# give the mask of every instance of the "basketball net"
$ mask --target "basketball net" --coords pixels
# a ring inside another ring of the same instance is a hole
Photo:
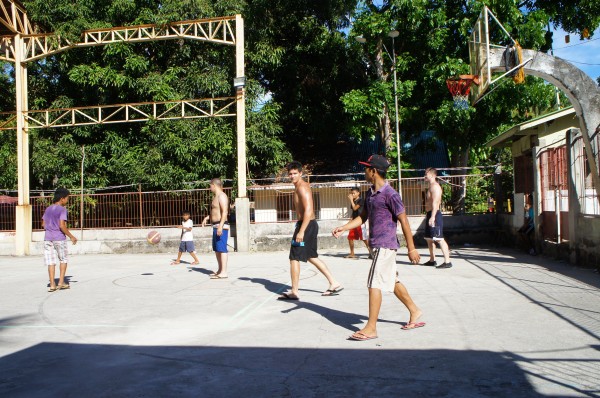
[[[478,76],[470,75],[462,75],[457,78],[451,78],[446,80],[446,82],[448,89],[452,95],[454,102],[454,107],[457,109],[468,109],[470,105],[469,104],[469,96],[470,88],[472,83],[478,85],[479,81]]]

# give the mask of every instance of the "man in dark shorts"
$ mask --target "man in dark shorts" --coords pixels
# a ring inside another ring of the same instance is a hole
[[[424,263],[424,265],[431,266],[435,266],[439,269],[451,268],[452,264],[450,261],[450,253],[448,245],[443,236],[443,220],[440,208],[442,196],[442,189],[437,180],[437,171],[434,167],[426,169],[424,179],[429,183],[429,187],[426,198],[426,217],[425,238],[427,242],[430,254],[430,260]],[[434,252],[435,247],[435,243],[438,243],[442,251],[444,258],[444,264],[437,265]]]
[[[341,284],[335,279],[324,262],[319,259],[317,251],[318,245],[317,239],[318,233],[318,225],[315,219],[312,194],[309,184],[302,179],[302,163],[294,161],[287,165],[288,174],[295,187],[293,199],[296,212],[298,217],[291,243],[290,256],[291,290],[281,295],[278,299],[283,300],[299,300],[299,288],[300,262],[309,262],[314,265],[327,279],[329,283],[329,288],[321,295],[326,296],[338,295],[343,288]]]
[[[534,214],[534,210],[532,206],[532,195],[526,197],[525,210],[525,220],[523,225],[518,231],[521,238],[525,244],[528,250],[529,254],[533,255],[537,254],[535,247],[535,231]]]

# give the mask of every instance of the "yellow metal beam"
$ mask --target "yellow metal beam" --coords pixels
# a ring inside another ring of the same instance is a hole
[[[32,26],[27,16],[26,11],[21,4],[11,0],[0,0],[0,31],[7,30],[13,33],[29,34],[34,33]]]
[[[161,120],[192,119],[214,117],[231,117],[236,116],[234,109],[238,97],[220,97],[215,98],[154,102],[150,102],[67,108],[60,109],[30,110],[23,113],[24,119],[28,124],[28,129],[54,128],[132,122],[141,122],[151,120]],[[0,121],[0,130],[16,130],[17,118],[15,112],[5,112],[0,114],[5,119]]]
[[[235,16],[176,22],[164,26],[152,25],[142,25],[126,27],[119,27],[84,31],[80,42],[71,42],[54,34],[31,34],[22,36],[24,47],[23,62],[34,61],[72,48],[98,46],[108,44],[122,42],[143,42],[176,39],[187,39],[203,41],[235,46],[236,42],[235,21]],[[0,41],[0,59],[14,62],[15,56],[15,49],[13,37],[4,36]]]

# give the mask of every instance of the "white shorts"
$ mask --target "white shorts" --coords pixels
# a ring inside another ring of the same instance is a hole
[[[363,238],[363,240],[368,240],[368,236],[367,223],[365,223],[361,225],[361,229]]]
[[[393,292],[394,290],[397,279],[396,254],[396,250],[381,248],[377,248],[373,250],[373,258],[368,278],[367,285],[368,288],[374,288],[386,291]]]
[[[45,264],[48,266],[52,265],[56,265],[57,261],[56,262],[57,257],[61,264],[64,263],[66,264],[68,262],[68,258],[67,241],[66,240],[62,241],[44,241],[44,254]]]

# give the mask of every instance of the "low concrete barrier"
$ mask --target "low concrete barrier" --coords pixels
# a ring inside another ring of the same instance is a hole
[[[71,230],[79,240],[76,246],[70,245],[70,252],[76,254],[145,253],[158,253],[177,252],[180,239],[181,229],[171,228],[122,229],[108,230]],[[468,243],[494,243],[494,237],[499,227],[495,213],[482,215],[444,216],[444,233],[450,245]],[[295,223],[263,223],[265,224],[250,224],[250,251],[276,251],[289,249]],[[331,236],[331,231],[336,227],[344,224],[349,220],[319,220],[319,249],[348,249],[347,234],[337,239]],[[212,251],[211,239],[212,228],[195,226],[194,231],[195,248],[200,254]],[[409,221],[417,246],[423,246],[427,244],[423,237],[425,222],[425,216],[409,216]],[[0,255],[14,255],[14,233],[0,233]],[[32,255],[42,255],[44,231],[34,231],[33,242],[30,250]],[[148,232],[153,229],[160,231],[162,239],[158,245],[149,244],[146,239]],[[228,242],[231,251],[235,250],[235,225]],[[404,238],[399,228],[397,237],[404,246]]]

